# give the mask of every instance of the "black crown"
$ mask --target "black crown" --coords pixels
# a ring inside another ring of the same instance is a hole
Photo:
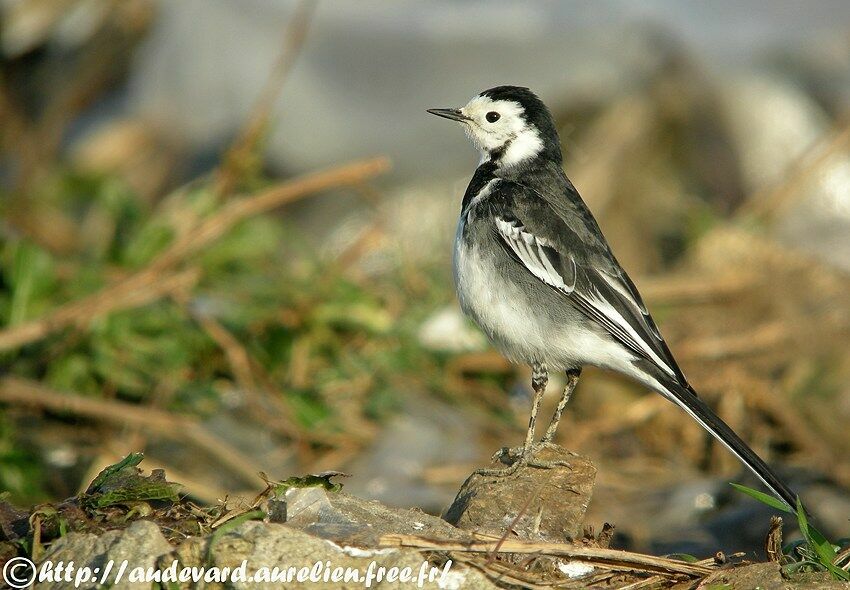
[[[494,100],[503,100],[516,102],[522,107],[525,120],[539,130],[546,145],[547,156],[561,160],[560,141],[552,115],[546,106],[535,93],[526,87],[504,85],[485,90],[480,94]]]

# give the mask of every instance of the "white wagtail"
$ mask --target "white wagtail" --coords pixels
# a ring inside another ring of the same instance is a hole
[[[481,327],[497,348],[512,361],[531,364],[534,396],[525,444],[515,465],[533,463],[535,422],[550,370],[565,370],[569,380],[540,444],[549,444],[584,365],[598,366],[625,374],[677,404],[740,459],[779,498],[793,507],[797,498],[762,459],[699,398],[682,373],[631,279],[618,263],[589,209],[563,171],[560,140],[551,115],[540,99],[526,87],[502,86],[481,92],[461,108],[427,110],[431,113],[460,123],[483,156],[463,196],[454,249],[454,275],[461,308]]]

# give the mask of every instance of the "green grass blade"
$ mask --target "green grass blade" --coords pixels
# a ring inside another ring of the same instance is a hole
[[[743,485],[734,483],[730,483],[730,485],[739,491],[766,505],[781,511],[792,514],[795,512],[782,501],[770,495]]]
[[[833,544],[821,533],[809,524],[804,508],[799,498],[797,500],[797,517],[800,530],[812,550],[817,556],[820,564],[830,572],[834,578],[847,581],[850,581],[850,573],[838,567],[834,563],[837,555]]]

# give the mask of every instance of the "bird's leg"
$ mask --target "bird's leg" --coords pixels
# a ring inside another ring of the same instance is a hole
[[[533,454],[536,447],[533,440],[536,424],[536,420],[548,380],[548,370],[545,363],[533,363],[532,368],[532,386],[534,393],[529,423],[524,444],[522,448],[513,449],[505,447],[495,453],[491,460],[500,461],[505,457],[514,461],[505,468],[488,468],[475,470],[474,474],[485,476],[497,476],[502,477],[511,475],[524,465],[538,466],[533,462]]]
[[[548,379],[548,373],[545,364],[533,366],[532,384],[535,394],[525,445],[520,456],[515,461],[511,468],[514,472],[521,465],[544,469],[551,469],[559,467],[570,467],[569,462],[561,460],[550,461],[535,459],[534,452],[550,444],[555,433],[563,411],[579,379],[580,369],[567,371],[568,381],[544,436],[539,443],[535,444],[533,440],[536,418]],[[508,454],[512,454],[509,449]]]
[[[534,363],[532,366],[532,377],[531,381],[534,394],[527,432],[522,452],[522,457],[527,461],[531,459],[534,449],[534,436],[537,416],[548,381],[548,370],[545,363]]]
[[[571,369],[566,372],[567,376],[567,382],[561,397],[544,435],[541,440],[542,444],[551,443],[556,431],[564,409],[568,402],[579,380],[581,372],[581,368],[576,369]]]

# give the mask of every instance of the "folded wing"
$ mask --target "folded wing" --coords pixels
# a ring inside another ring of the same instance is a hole
[[[538,198],[540,211],[513,209],[507,200],[496,206],[494,228],[497,238],[511,255],[539,280],[569,298],[576,307],[599,324],[615,338],[638,356],[651,362],[669,376],[683,385],[687,383],[670,352],[634,285],[607,249],[589,252],[586,247],[571,249],[570,245],[581,241],[567,223],[561,223],[554,211],[545,211],[546,203]],[[517,186],[514,190],[529,190]]]

